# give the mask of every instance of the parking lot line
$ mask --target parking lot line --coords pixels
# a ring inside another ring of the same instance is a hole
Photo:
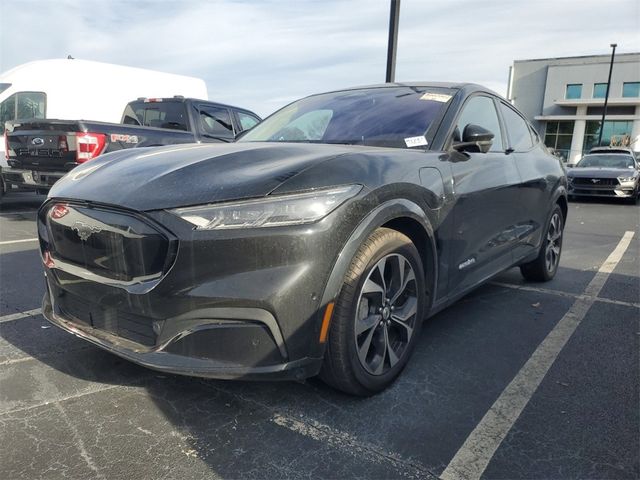
[[[586,288],[583,295],[579,297],[542,342],[487,412],[452,459],[441,475],[441,479],[446,480],[462,479],[469,480],[480,478],[500,445],[540,384],[561,351],[595,301],[597,296],[627,249],[634,235],[634,231],[627,231],[614,250],[605,261]]]
[[[348,453],[373,463],[387,463],[393,466],[399,475],[411,478],[430,478],[435,479],[438,478],[425,467],[417,462],[406,460],[396,453],[388,451],[374,445],[360,441],[348,433],[340,431],[316,421],[302,417],[296,418],[278,413],[274,413],[270,419],[273,423],[297,433],[329,445],[343,452]]]
[[[41,313],[41,308],[31,310],[22,312],[18,312],[11,314],[0,316],[0,323],[8,322],[38,315]]]
[[[26,239],[15,240],[5,241],[0,241],[0,245],[7,245],[21,243],[33,242],[38,241],[38,238],[30,238]]]
[[[602,303],[606,303],[636,308],[640,308],[640,303],[629,302],[599,297],[593,297],[583,294],[577,294],[556,290],[512,284],[500,282],[491,282],[491,284],[496,286],[518,290],[537,293],[553,295],[577,299],[580,298],[594,298],[594,300]]]

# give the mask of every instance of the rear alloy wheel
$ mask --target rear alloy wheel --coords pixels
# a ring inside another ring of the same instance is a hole
[[[553,210],[547,226],[546,233],[538,256],[534,261],[520,266],[521,272],[525,279],[535,281],[549,281],[554,277],[557,271],[561,255],[564,223],[564,217],[559,206],[556,204]]]
[[[416,248],[408,237],[392,229],[380,228],[375,231],[361,247],[352,262],[344,284],[335,306],[321,378],[334,387],[348,393],[365,396],[382,390],[395,380],[406,364],[415,344],[424,312],[424,275],[420,256]]]

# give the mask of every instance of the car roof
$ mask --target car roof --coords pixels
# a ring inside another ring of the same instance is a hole
[[[633,149],[625,147],[613,147],[607,146],[609,147],[593,147],[589,152],[589,154],[604,154],[602,153],[611,154],[615,154],[630,155],[634,157],[638,157],[639,152],[634,152]]]
[[[146,100],[151,98],[159,100],[164,103],[177,102],[183,103],[188,102],[204,103],[209,104],[226,108],[231,108],[240,111],[249,113],[254,116],[261,118],[254,112],[246,108],[227,104],[215,101],[190,97],[176,96],[171,97],[140,97],[128,103],[140,102],[144,102]]]
[[[350,91],[370,89],[383,88],[406,87],[435,88],[439,88],[455,90],[463,90],[467,93],[472,93],[478,91],[492,94],[501,97],[499,94],[481,85],[467,82],[440,82],[418,81],[412,81],[408,82],[397,82],[357,86],[318,93],[310,96],[332,93],[336,93],[344,91]]]

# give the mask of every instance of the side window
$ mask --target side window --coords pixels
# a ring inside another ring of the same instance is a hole
[[[243,131],[250,129],[261,121],[256,117],[240,111],[236,111],[242,132]]]
[[[16,115],[16,119],[45,118],[45,94],[38,92],[22,92],[17,94]]]
[[[0,129],[4,134],[5,126],[5,122],[10,121],[15,119],[15,111],[16,95],[12,95],[5,99],[0,105]]]
[[[41,92],[19,92],[5,99],[0,105],[0,133],[4,132],[6,121],[17,120],[21,120],[45,118],[46,102],[46,95]]]
[[[200,105],[198,109],[199,113],[200,124],[201,132],[207,135],[218,137],[233,137],[234,135],[233,128],[229,111],[226,108]]]
[[[462,136],[464,132],[464,128],[469,124],[475,124],[488,130],[494,134],[493,142],[490,151],[496,152],[500,152],[504,151],[500,126],[494,102],[490,97],[482,96],[473,96],[464,106],[462,112],[458,118],[454,132],[454,141],[462,141]]]
[[[525,120],[517,113],[513,109],[502,103],[501,102],[500,106],[510,141],[511,147],[516,151],[527,151],[533,147],[533,143],[530,130]]]

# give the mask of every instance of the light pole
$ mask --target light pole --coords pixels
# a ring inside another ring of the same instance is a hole
[[[396,52],[397,48],[398,25],[399,21],[400,0],[391,0],[390,5],[389,35],[388,44],[386,78],[385,83],[391,83],[395,81]]]
[[[604,128],[609,96],[612,72],[617,44],[610,44],[612,51],[609,72],[605,97],[601,122],[598,142],[598,146],[602,146],[602,139]]]

